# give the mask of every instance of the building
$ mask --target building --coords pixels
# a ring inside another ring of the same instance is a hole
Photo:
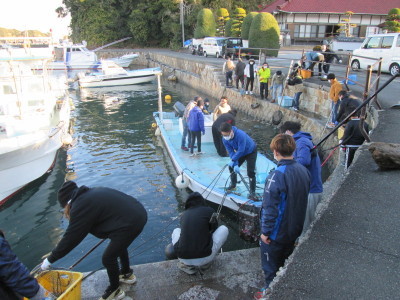
[[[354,13],[351,17],[350,22],[356,26],[352,27],[350,32],[353,37],[364,37],[370,34],[378,33],[382,30],[378,25],[383,23],[387,17],[389,10],[400,6],[399,0],[384,0],[384,1],[368,0],[276,0],[262,9],[260,12],[268,12],[274,15],[279,25],[282,32],[290,35],[292,43],[298,44],[311,43],[320,43],[322,40],[339,35],[338,29],[342,19],[345,18],[345,12],[350,11]]]

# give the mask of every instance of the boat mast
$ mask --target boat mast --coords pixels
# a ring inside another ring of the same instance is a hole
[[[161,72],[159,72],[155,75],[157,76],[158,88],[158,106],[159,118],[161,122],[163,119],[162,102],[162,95],[161,78]]]

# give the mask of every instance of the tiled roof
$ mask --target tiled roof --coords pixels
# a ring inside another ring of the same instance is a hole
[[[390,9],[400,7],[400,0],[385,0],[381,1],[373,0],[276,0],[259,11],[262,12],[269,12],[271,13],[276,10],[280,10],[288,12],[304,12],[309,13],[314,12],[323,13],[321,12],[330,13],[343,13],[347,11],[351,11],[357,14],[387,15]]]

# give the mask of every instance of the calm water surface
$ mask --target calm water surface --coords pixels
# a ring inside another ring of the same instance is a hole
[[[174,185],[176,174],[159,138],[154,136],[152,112],[157,111],[157,85],[153,83],[144,85],[119,88],[70,90],[76,109],[72,116],[74,147],[60,150],[53,171],[28,185],[25,189],[7,202],[0,210],[0,228],[4,230],[15,253],[30,269],[41,262],[41,257],[52,250],[62,236],[67,225],[57,201],[57,191],[66,178],[75,180],[79,185],[111,187],[136,197],[145,207],[148,212],[148,222],[143,232],[133,243],[130,248],[133,265],[164,260],[164,247],[170,240],[171,231],[180,223],[173,219],[182,211],[187,192],[176,189]],[[238,126],[249,132],[256,139],[261,151],[268,149],[269,141],[276,133],[274,129],[239,116]],[[257,246],[239,239],[236,214],[223,209],[222,221],[230,230],[229,239],[223,249],[227,251]],[[163,95],[172,95],[172,103],[163,105],[165,110],[171,110],[175,101],[186,102],[198,93],[182,85],[163,82]],[[53,267],[68,268],[98,242],[97,238],[89,235],[81,244],[65,257],[55,263]],[[101,268],[101,255],[106,243],[105,242],[77,266],[74,270],[85,271]],[[212,108],[216,105],[217,99],[210,99]]]

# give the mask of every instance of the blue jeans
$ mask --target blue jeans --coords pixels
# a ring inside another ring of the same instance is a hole
[[[274,100],[278,100],[281,95],[282,97],[283,85],[281,84],[274,84],[272,87],[272,99]]]
[[[299,93],[295,93],[293,101],[293,107],[297,109],[299,109],[299,103],[300,97],[302,93],[303,92],[297,92]]]
[[[340,104],[340,100],[338,100],[335,104],[332,100],[332,121],[331,119],[332,123],[338,122],[337,121],[337,117]]]
[[[271,240],[270,244],[265,244],[261,239],[260,241],[261,259],[262,267],[265,277],[266,288],[268,288],[270,284],[276,275],[276,273],[279,269],[279,268],[283,266],[286,259],[290,256],[294,249],[294,244],[280,244],[275,242]]]
[[[226,86],[227,86],[231,85],[229,84],[234,82],[231,81],[233,81],[232,77],[233,75],[233,71],[228,71],[225,73],[226,77]]]
[[[181,147],[185,147],[186,145],[186,141],[188,134],[188,127],[187,123],[185,119],[182,119],[183,131],[182,138]],[[188,144],[189,146],[191,145],[189,144]]]

